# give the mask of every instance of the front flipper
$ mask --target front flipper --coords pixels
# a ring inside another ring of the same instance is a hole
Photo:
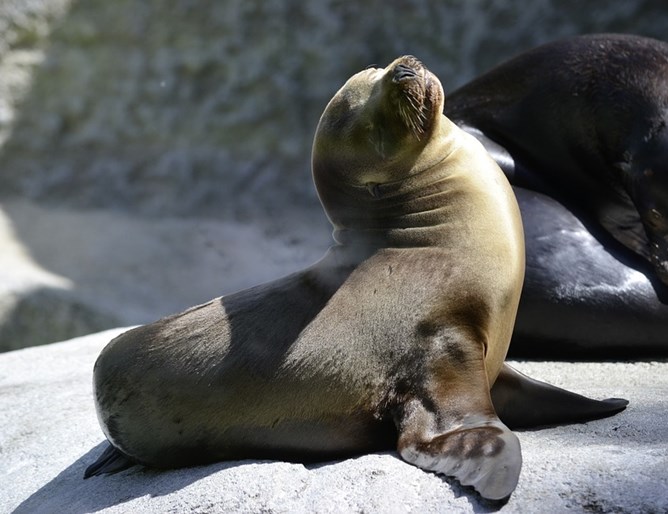
[[[415,386],[409,395],[399,407],[396,418],[399,435],[398,452],[404,460],[422,468],[455,478],[463,485],[472,487],[484,498],[491,500],[504,500],[512,493],[518,482],[522,461],[519,439],[497,417],[492,406],[481,344],[471,348],[463,345],[457,350],[461,359],[445,358],[431,360],[429,366],[420,377],[423,381]]]
[[[509,497],[516,487],[518,482],[522,461],[519,439],[503,423],[493,416],[478,418],[474,416],[459,423],[454,423],[450,429],[432,436],[425,433],[403,434],[399,441],[398,450],[403,459],[421,468],[455,478],[464,486],[471,486],[484,498],[491,500],[503,500]]]
[[[532,379],[505,364],[491,390],[492,401],[500,419],[511,428],[528,428],[540,426],[583,422],[611,416],[623,410],[628,404],[628,400],[613,398],[599,401]]]

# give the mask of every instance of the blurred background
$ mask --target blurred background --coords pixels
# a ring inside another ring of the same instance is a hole
[[[331,230],[317,200],[310,176],[310,146],[318,119],[328,100],[350,75],[370,65],[384,66],[399,55],[413,53],[439,76],[447,92],[511,56],[545,42],[581,33],[625,32],[665,39],[668,9],[664,0],[530,0],[370,0],[358,3],[335,0],[225,0],[214,2],[191,0],[0,0],[0,351],[61,340],[110,327],[144,323],[220,295],[301,269],[321,256],[329,244]]]

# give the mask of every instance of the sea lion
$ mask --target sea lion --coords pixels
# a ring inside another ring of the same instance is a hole
[[[525,223],[526,261],[525,281],[509,353],[512,357],[567,359],[602,359],[654,358],[665,354],[668,347],[668,305],[659,300],[654,286],[645,273],[651,273],[649,266],[643,267],[639,256],[635,263],[609,246],[604,246],[574,214],[553,198],[534,191],[515,187],[514,191]]]
[[[668,321],[666,307],[668,276],[668,53],[668,43],[637,36],[604,34],[574,37],[540,46],[494,68],[450,94],[445,113],[465,130],[478,138],[507,174],[518,196],[527,231],[568,245],[569,237],[560,238],[556,231],[547,235],[540,224],[549,219],[540,213],[554,208],[535,197],[524,203],[521,198],[528,188],[555,200],[574,217],[603,245],[604,250],[589,253],[590,265],[582,266],[582,257],[575,252],[559,261],[549,258],[542,240],[527,238],[527,253],[531,262],[527,269],[527,283],[555,285],[534,290],[533,301],[545,305],[538,317],[528,302],[521,302],[517,326],[535,326],[539,332],[530,331],[524,335],[553,356],[567,357],[558,341],[567,340],[587,353],[603,349],[597,339],[611,334],[611,345],[635,355],[637,350],[666,353]],[[617,294],[590,296],[588,287],[564,300],[560,291],[573,291],[573,285],[593,283],[589,267],[612,269],[603,283]],[[634,320],[637,309],[624,311],[616,303],[638,304],[639,296],[652,326],[664,328],[647,332]],[[593,313],[599,311],[599,330],[593,329],[594,340],[582,332],[577,343],[571,330],[590,325]],[[629,287],[628,277],[638,271],[647,276],[638,287]],[[548,344],[540,330],[547,322],[553,329]],[[636,331],[642,341],[639,345],[632,332]],[[571,230],[568,221],[562,228],[566,233]],[[622,342],[622,333],[632,336]]]
[[[370,68],[351,77],[328,104],[320,120],[314,141],[312,168],[317,191],[334,228],[335,245],[312,267],[279,280],[223,297],[121,335],[104,348],[94,367],[94,390],[98,417],[111,446],[86,472],[86,476],[116,471],[134,463],[161,468],[193,465],[225,459],[262,458],[314,461],[395,447],[406,461],[453,477],[491,499],[505,499],[517,485],[521,464],[519,440],[498,417],[490,395],[490,385],[498,413],[518,426],[597,418],[620,411],[627,403],[623,400],[594,401],[527,379],[504,365],[523,278],[524,256],[521,222],[515,199],[502,172],[475,139],[459,130],[442,113],[444,94],[440,81],[415,58],[405,55],[383,69]]]

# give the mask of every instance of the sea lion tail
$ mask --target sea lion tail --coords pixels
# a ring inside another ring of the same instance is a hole
[[[104,474],[113,474],[124,470],[137,464],[131,459],[119,450],[109,444],[99,458],[84,471],[84,479]]]
[[[502,369],[491,391],[492,400],[499,418],[511,429],[584,422],[611,416],[625,409],[629,402],[624,399],[612,398],[604,400],[595,400],[528,377],[505,364]]]

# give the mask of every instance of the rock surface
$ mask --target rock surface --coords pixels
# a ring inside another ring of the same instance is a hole
[[[102,347],[122,329],[116,329],[61,343],[0,354],[0,484],[0,512],[31,513],[141,512],[146,513],[184,512],[201,513],[234,512],[365,512],[369,513],[406,512],[490,512],[499,507],[481,502],[474,493],[438,476],[403,463],[394,452],[367,455],[351,459],[308,466],[283,462],[238,461],[180,470],[156,471],[135,467],[116,475],[82,480],[83,470],[102,452],[104,439],[96,420],[91,391],[92,364]],[[608,363],[544,363],[520,362],[515,367],[533,376],[598,398],[616,396],[630,399],[630,407],[615,417],[588,423],[519,433],[525,460],[518,488],[501,512],[513,513],[538,512],[613,512],[617,513],[662,512],[668,511],[668,414],[665,405],[668,382],[668,362]]]
[[[321,257],[331,241],[331,229],[323,216],[305,219],[286,212],[282,227],[259,219],[254,223],[193,218],[140,218],[108,210],[89,210],[85,212],[69,209],[45,208],[23,200],[11,200],[0,204],[0,307],[0,351],[53,342],[115,326],[145,323],[229,292],[248,287],[306,267]]]
[[[400,54],[414,53],[432,68],[449,90],[516,53],[552,39],[585,32],[622,31],[664,38],[668,11],[656,0],[611,0],[603,7],[582,9],[581,2],[568,0],[433,2],[429,0],[342,2],[335,0],[236,0],[202,3],[174,0],[117,1],[29,0],[0,2],[0,246],[7,251],[0,258],[0,350],[44,343],[116,326],[145,322],[217,295],[297,269],[322,253],[329,234],[310,179],[310,146],[319,115],[337,88],[353,73],[370,64],[384,65]]]
[[[432,2],[428,0],[354,2],[281,0],[196,3],[177,0],[166,10],[162,1],[75,2],[71,0],[31,0],[0,3],[0,275],[0,348],[49,342],[106,327],[145,322],[232,290],[245,287],[300,268],[316,260],[328,245],[329,233],[309,178],[310,144],[318,117],[333,92],[349,75],[371,63],[384,64],[400,54],[413,52],[435,70],[449,90],[510,55],[545,41],[582,32],[624,31],[664,38],[668,11],[655,0],[612,1],[599,8],[583,9],[580,1],[537,0],[528,5],[510,1]],[[393,452],[310,466],[280,462],[232,462],[165,472],[132,469],[115,476],[81,480],[83,470],[101,452],[103,438],[95,417],[90,386],[93,361],[117,329],[66,342],[0,354],[0,512],[412,512],[485,512],[493,509],[467,490],[402,462]],[[586,424],[520,433],[525,462],[519,487],[503,512],[659,512],[668,510],[668,415],[664,406],[668,385],[668,363],[521,363],[519,367],[533,375],[596,397],[624,396],[632,405],[617,417]]]
[[[618,31],[664,37],[668,11],[656,0],[608,1],[604,7],[583,9],[579,1],[533,0],[529,5],[512,1],[433,2],[426,0],[343,2],[336,0],[232,0],[202,4],[186,0],[171,1],[168,9],[161,0],[100,2],[61,0],[30,0],[0,8],[0,18],[8,27],[0,55],[6,71],[0,78],[0,95],[5,89],[6,117],[0,118],[3,140],[0,191],[67,206],[108,207],[147,214],[208,215],[261,212],[275,215],[287,202],[315,206],[315,194],[308,179],[312,134],[326,102],[350,75],[371,64],[385,65],[400,54],[412,53],[424,61],[441,79],[447,91],[514,54],[553,39],[585,32]]]

